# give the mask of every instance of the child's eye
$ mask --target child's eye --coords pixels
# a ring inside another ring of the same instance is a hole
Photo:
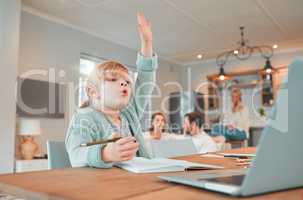
[[[110,78],[110,81],[114,82],[118,80],[115,78]]]

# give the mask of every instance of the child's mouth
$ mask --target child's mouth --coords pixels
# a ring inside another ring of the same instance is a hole
[[[125,89],[126,90],[122,90],[122,96],[127,96],[128,95],[128,91]]]

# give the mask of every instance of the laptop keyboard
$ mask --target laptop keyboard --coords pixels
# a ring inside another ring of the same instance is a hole
[[[220,177],[208,179],[198,179],[198,181],[214,182],[217,183],[229,184],[230,185],[241,186],[244,179],[245,175],[234,175],[236,176]]]

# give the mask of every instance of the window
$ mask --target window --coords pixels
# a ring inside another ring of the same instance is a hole
[[[79,81],[79,87],[78,106],[81,106],[84,102],[88,100],[88,98],[86,94],[85,89],[86,82],[90,73],[98,63],[101,63],[105,61],[105,60],[84,54],[80,57]]]

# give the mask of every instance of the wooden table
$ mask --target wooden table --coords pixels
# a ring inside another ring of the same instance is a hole
[[[232,197],[225,195],[195,188],[166,182],[156,178],[161,174],[134,174],[117,168],[107,169],[81,168],[69,168],[71,169],[54,170],[35,172],[0,175],[0,190],[8,192],[15,195],[26,197],[29,199],[103,199],[129,199],[133,200],[140,199],[149,199],[153,200],[166,199],[189,199],[193,200],[198,199],[233,199]],[[178,158],[196,162],[201,162],[211,164],[219,164],[229,169],[238,168],[233,158],[217,158],[201,157],[197,154],[192,156],[182,157]],[[265,195],[252,197],[247,199],[286,199],[288,200],[303,199],[303,189],[296,189],[282,192],[277,192]],[[253,148],[244,148],[242,149],[227,151],[235,153],[251,153],[256,150]],[[203,170],[202,173],[208,170]]]

